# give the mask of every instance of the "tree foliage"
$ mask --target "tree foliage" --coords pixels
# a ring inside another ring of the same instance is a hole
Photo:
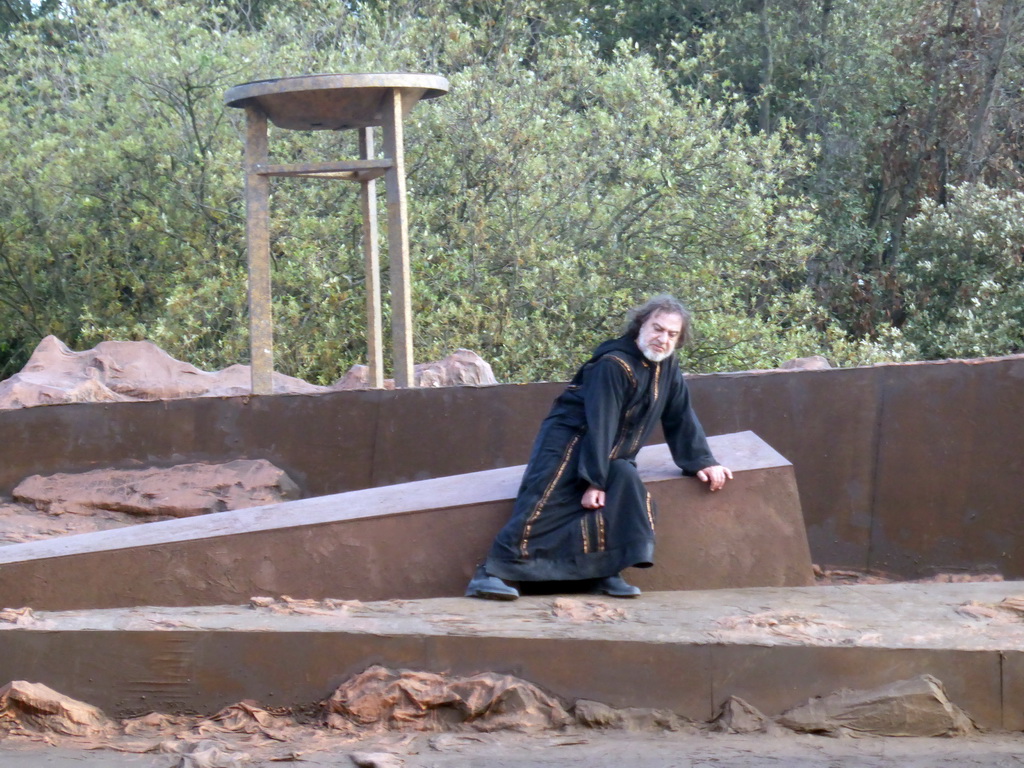
[[[981,182],[996,192],[1020,188],[1024,166],[1024,90],[1021,86],[1024,73],[1024,6],[1017,0],[867,0],[855,3],[826,0],[736,0],[677,3],[655,0],[640,10],[624,0],[614,5],[616,21],[640,34],[640,44],[665,59],[667,68],[676,52],[713,40],[715,54],[708,64],[720,89],[712,98],[728,95],[736,85],[751,106],[747,119],[760,130],[773,131],[781,120],[818,147],[814,172],[806,178],[805,192],[817,203],[822,246],[809,261],[809,279],[818,300],[856,337],[878,338],[907,323],[905,233],[908,220],[933,203],[947,204],[952,187]],[[687,16],[673,34],[663,26],[643,27],[628,20],[653,15],[666,19],[674,14]]]
[[[60,0],[1,0],[0,5],[0,35],[6,35],[17,27],[33,20],[47,18],[59,10],[61,6]]]
[[[108,338],[147,338],[199,366],[220,367],[247,359],[242,114],[223,105],[223,92],[237,83],[305,72],[421,71],[442,73],[452,82],[450,95],[416,107],[406,128],[417,360],[435,359],[460,346],[480,351],[506,381],[564,377],[597,341],[615,330],[625,308],[653,292],[673,291],[693,305],[700,334],[687,363],[697,371],[773,366],[787,357],[821,352],[844,364],[910,356],[1009,352],[1021,348],[1011,304],[1019,294],[1019,232],[1000,221],[1019,200],[1007,192],[1020,178],[1020,13],[1010,0],[835,3],[824,0],[582,4],[573,0],[240,0],[225,4],[147,0],[125,5],[85,0],[12,22],[0,46],[0,97],[8,118],[0,124],[0,366],[9,375],[47,332],[80,347]],[[277,367],[317,382],[329,382],[365,357],[364,288],[357,185],[277,179],[271,205]],[[355,157],[355,133],[271,131],[271,153],[280,161]],[[939,343],[956,322],[965,326],[956,343]],[[959,216],[982,238],[956,236]],[[959,282],[940,285],[927,262]]]
[[[946,205],[929,200],[906,224],[906,242],[903,256],[910,307],[904,333],[918,344],[927,358],[994,356],[1011,349],[1024,349],[1024,193],[1014,190],[1001,193],[983,184],[964,183],[949,190]]]

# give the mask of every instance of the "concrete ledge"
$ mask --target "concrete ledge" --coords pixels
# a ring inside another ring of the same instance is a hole
[[[476,562],[485,554],[496,532],[508,518],[523,466],[357,491],[199,517],[162,522],[0,548],[0,605],[41,609],[98,608],[143,605],[174,606],[245,603],[254,595],[375,600],[461,595]],[[736,471],[736,479],[721,493],[710,494],[699,480],[680,476],[664,445],[645,448],[640,456],[641,473],[659,505],[658,566],[634,575],[638,584],[646,589],[684,589],[755,586],[795,586],[813,583],[811,564],[792,466],[752,432],[743,432],[710,439],[717,457]]]
[[[1024,661],[1024,624],[966,618],[956,610],[966,602],[993,604],[1024,592],[1024,583],[996,583],[779,588],[650,593],[635,601],[600,601],[623,612],[616,622],[577,621],[554,614],[554,597],[531,596],[509,604],[458,598],[355,604],[310,615],[287,615],[246,607],[149,608],[40,613],[35,626],[0,625],[0,683],[19,678],[40,682],[119,716],[155,711],[210,713],[246,697],[272,707],[320,701],[345,679],[372,664],[464,674],[491,670],[519,675],[568,700],[591,698],[617,706],[663,707],[698,721],[710,720],[727,696],[739,695],[772,717],[812,697],[844,688],[867,688],[927,673],[942,680],[951,699],[985,729],[1024,729],[1024,688],[1019,684]]]

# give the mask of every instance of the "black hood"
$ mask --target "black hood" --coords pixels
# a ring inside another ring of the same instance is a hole
[[[614,351],[623,352],[641,361],[646,359],[637,344],[635,339],[629,336],[622,336],[618,338],[605,341],[596,348],[589,363],[604,355]]]
[[[596,348],[591,358],[578,370],[571,383],[580,384],[584,370],[590,366],[600,358],[605,355],[612,352],[621,352],[631,357],[639,364],[643,363],[646,359],[633,338],[625,336],[605,341]]]

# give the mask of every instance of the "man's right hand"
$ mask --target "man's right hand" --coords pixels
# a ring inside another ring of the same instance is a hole
[[[590,486],[582,496],[581,506],[587,509],[597,509],[605,506],[606,494],[604,490]]]
[[[706,483],[711,491],[717,491],[724,487],[726,480],[733,480],[733,473],[729,468],[719,465],[711,465],[697,472],[697,477],[702,481]]]

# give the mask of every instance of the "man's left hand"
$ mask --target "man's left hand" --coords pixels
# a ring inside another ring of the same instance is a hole
[[[728,468],[721,465],[712,465],[697,472],[697,477],[702,481],[709,484],[710,491],[717,491],[724,487],[727,479],[733,479],[733,472]]]

